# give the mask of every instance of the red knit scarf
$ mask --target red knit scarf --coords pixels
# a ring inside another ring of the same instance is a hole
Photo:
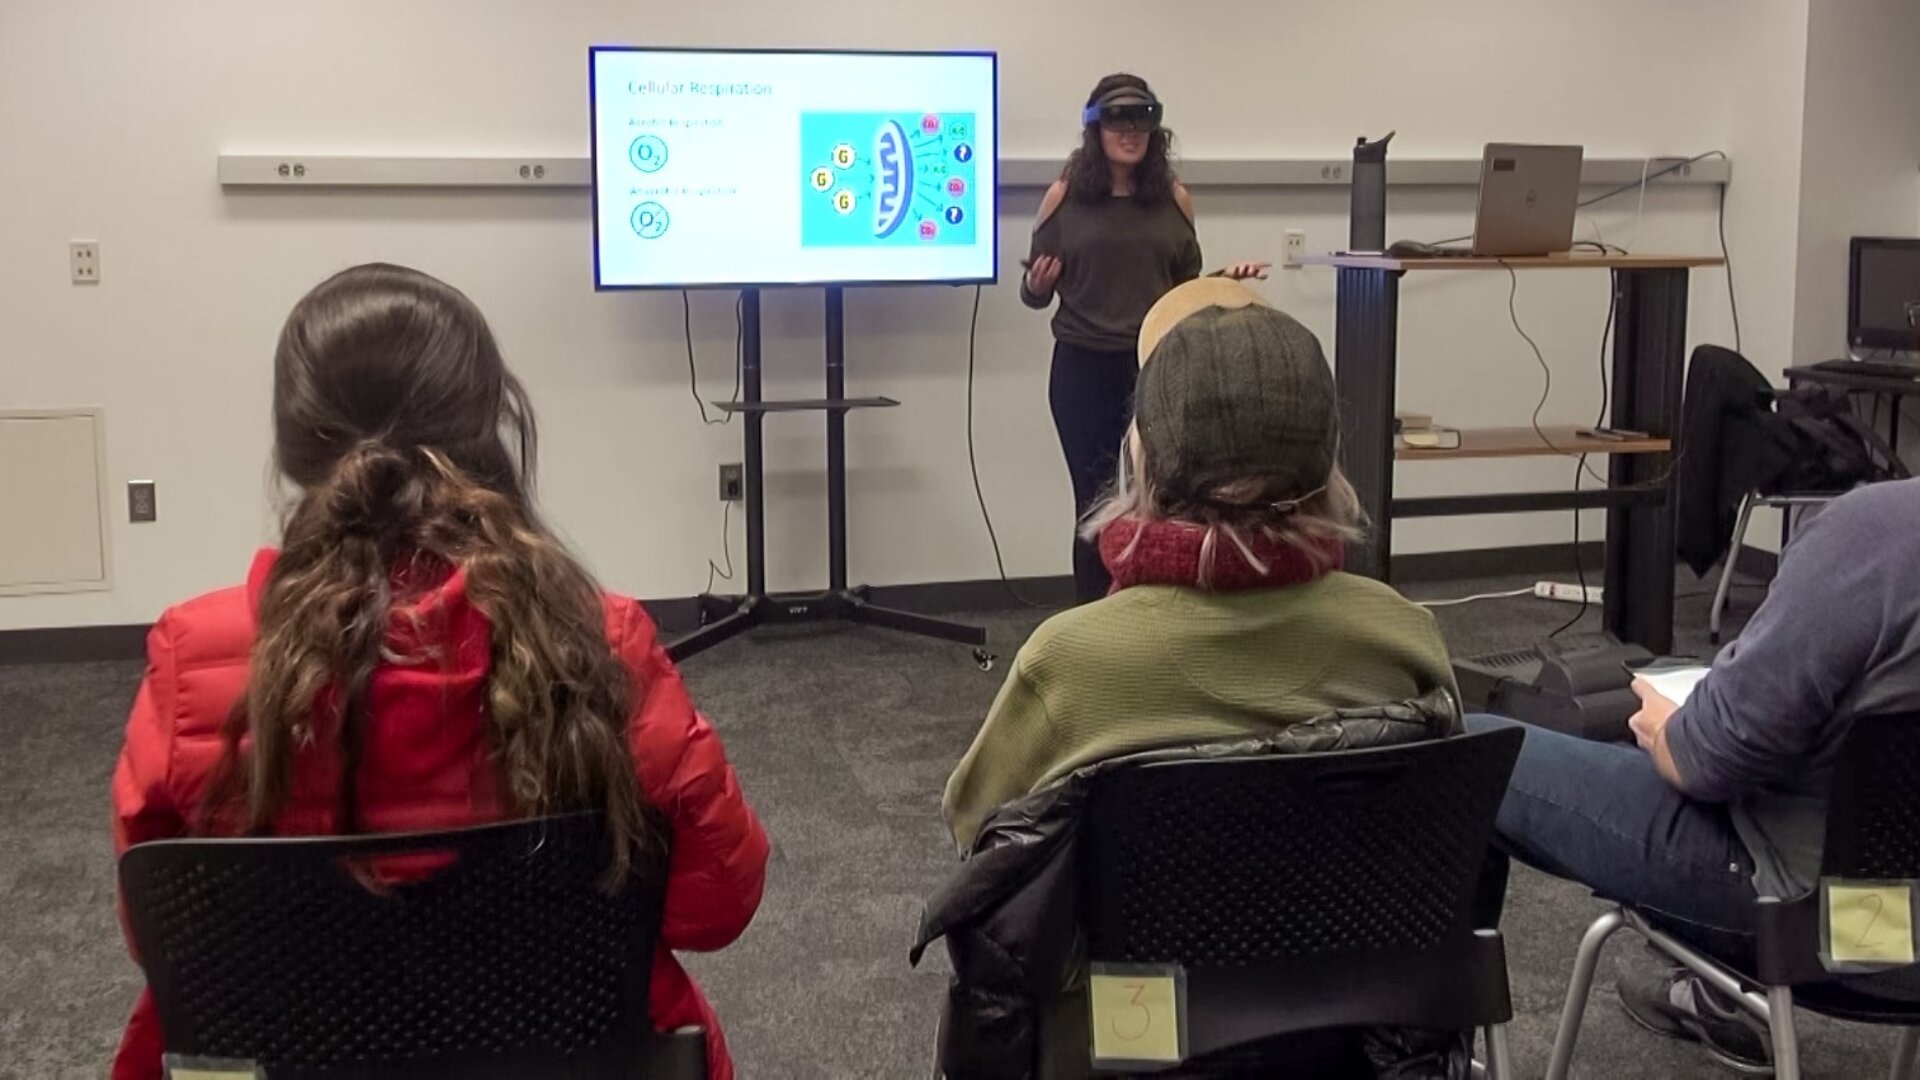
[[[1200,557],[1206,528],[1178,521],[1143,521],[1133,518],[1120,518],[1107,525],[1099,536],[1099,550],[1113,580],[1113,591],[1139,585],[1199,586]],[[1300,548],[1256,531],[1241,530],[1247,546],[1268,569],[1263,574],[1247,561],[1239,546],[1222,533],[1215,539],[1210,590],[1218,592],[1287,587],[1311,582],[1343,567],[1344,546],[1337,541],[1323,541],[1323,559],[1317,562]]]

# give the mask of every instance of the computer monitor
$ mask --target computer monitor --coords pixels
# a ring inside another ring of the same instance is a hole
[[[1848,311],[1848,339],[1852,349],[1885,349],[1920,352],[1920,238],[1855,237],[1851,239]]]
[[[592,133],[596,287],[603,289],[902,283],[989,283],[997,276],[997,59],[991,52],[908,53],[595,47],[589,51]]]

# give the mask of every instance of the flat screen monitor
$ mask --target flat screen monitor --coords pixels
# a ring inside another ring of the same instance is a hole
[[[1920,238],[1853,237],[1851,243],[1848,330],[1850,346],[1856,349],[1888,349],[1920,352]]]
[[[991,52],[832,52],[594,47],[590,51],[595,282],[599,289],[906,283],[986,283],[995,280],[997,265],[997,57]]]

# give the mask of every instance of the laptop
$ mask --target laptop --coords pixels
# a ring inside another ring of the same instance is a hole
[[[1583,146],[1492,143],[1485,146],[1471,254],[1476,256],[1511,257],[1540,256],[1571,251],[1583,158]]]

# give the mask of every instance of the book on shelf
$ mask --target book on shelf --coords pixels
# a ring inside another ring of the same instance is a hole
[[[1442,427],[1427,427],[1418,429],[1403,429],[1395,435],[1395,449],[1423,449],[1446,450],[1460,449],[1461,443],[1461,432],[1457,429]]]

